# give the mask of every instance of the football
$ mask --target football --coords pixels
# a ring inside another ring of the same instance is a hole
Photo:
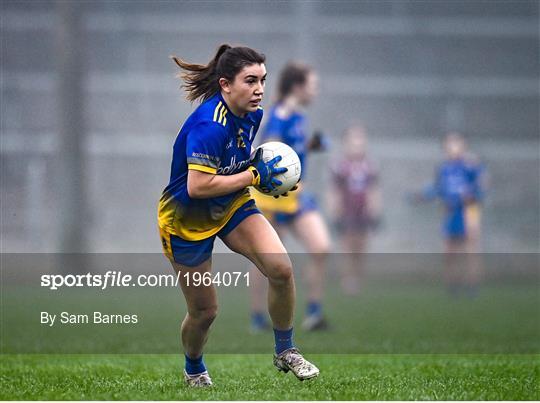
[[[300,160],[296,152],[291,147],[284,143],[275,141],[271,141],[261,145],[256,149],[263,148],[262,159],[266,162],[278,156],[282,156],[282,160],[276,164],[276,167],[283,167],[287,168],[287,172],[275,176],[275,178],[283,183],[270,192],[265,192],[256,185],[256,189],[267,195],[281,195],[288,191],[298,183],[301,173],[301,165]]]

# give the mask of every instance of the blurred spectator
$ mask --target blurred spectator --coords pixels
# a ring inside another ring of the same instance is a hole
[[[367,249],[370,231],[379,226],[382,204],[378,181],[378,174],[376,166],[367,155],[367,133],[365,127],[360,124],[355,124],[346,129],[343,141],[343,159],[336,162],[333,168],[332,188],[329,193],[331,208],[342,246],[342,250],[346,253],[346,261],[342,269],[341,278],[341,284],[344,292],[349,295],[356,295],[359,291],[363,270],[363,254]]]

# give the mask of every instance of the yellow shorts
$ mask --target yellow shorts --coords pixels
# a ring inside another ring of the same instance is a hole
[[[255,200],[257,206],[264,214],[281,213],[293,214],[300,208],[299,198],[301,190],[302,191],[300,183],[297,190],[290,192],[287,197],[281,197],[277,198],[263,194],[254,188],[251,192],[251,197]]]

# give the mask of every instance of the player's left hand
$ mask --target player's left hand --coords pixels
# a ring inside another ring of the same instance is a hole
[[[259,148],[251,162],[251,166],[247,168],[253,173],[253,180],[252,185],[259,185],[263,190],[271,191],[282,184],[275,176],[282,173],[287,172],[287,167],[278,167],[274,166],[283,158],[281,156],[277,156],[266,163],[262,158],[263,149]]]

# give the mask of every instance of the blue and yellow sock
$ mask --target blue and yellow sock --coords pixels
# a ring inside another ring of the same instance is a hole
[[[192,359],[185,355],[185,367],[186,373],[190,375],[199,374],[205,372],[206,370],[205,364],[204,364],[202,355],[196,359]]]
[[[274,329],[275,343],[275,351],[278,355],[282,352],[286,350],[294,347],[293,342],[293,329],[292,327],[288,330],[280,330]]]
[[[310,301],[307,306],[306,311],[306,316],[321,316],[322,314],[322,306],[320,302],[318,301]]]
[[[265,314],[261,312],[257,312],[253,311],[251,315],[251,322],[253,327],[262,329],[268,326],[268,325]]]

